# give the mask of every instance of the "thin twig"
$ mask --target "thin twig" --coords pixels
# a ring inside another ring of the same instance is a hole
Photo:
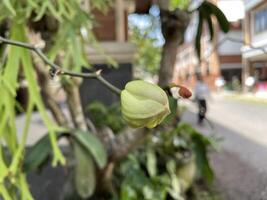
[[[87,73],[78,73],[70,71],[64,70],[63,69],[63,68],[50,61],[47,57],[42,51],[39,47],[27,43],[11,40],[7,39],[0,36],[0,42],[3,42],[1,43],[6,44],[20,47],[33,51],[43,60],[45,64],[49,65],[51,67],[50,72],[52,77],[54,77],[56,75],[66,75],[83,78],[94,78],[98,80],[99,81],[113,92],[119,95],[120,95],[121,91],[120,89],[113,85],[104,78],[101,75],[101,70],[95,71],[97,72]]]

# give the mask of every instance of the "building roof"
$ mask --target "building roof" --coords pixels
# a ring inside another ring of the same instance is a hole
[[[252,9],[259,4],[265,0],[244,0],[245,10],[247,11]]]

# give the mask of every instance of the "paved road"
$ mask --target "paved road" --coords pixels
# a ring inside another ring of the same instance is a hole
[[[221,96],[215,96],[209,105],[208,118],[212,122],[215,127],[215,134],[224,139],[221,143],[222,151],[218,153],[211,153],[210,157],[217,176],[217,182],[226,200],[267,200],[267,106],[263,105],[253,104],[227,99]],[[195,106],[189,103],[188,106],[189,110],[184,113],[183,119],[192,124],[203,133],[208,134],[212,134],[213,133],[206,123],[203,127],[196,126],[196,110]]]

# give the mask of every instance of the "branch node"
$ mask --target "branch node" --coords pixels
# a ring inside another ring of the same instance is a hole
[[[60,69],[54,68],[51,67],[49,71],[49,74],[52,79],[56,77],[55,76],[62,74],[62,71]]]
[[[95,73],[97,76],[100,76],[102,71],[102,69],[97,70]]]

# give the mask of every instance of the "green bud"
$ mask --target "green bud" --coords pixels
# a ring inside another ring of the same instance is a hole
[[[166,93],[157,85],[140,80],[135,80],[137,81],[132,81],[126,84],[125,89],[121,93],[121,101],[122,113],[123,117],[129,125],[135,128],[144,127],[153,128],[162,122],[162,121],[170,112],[168,99]]]

